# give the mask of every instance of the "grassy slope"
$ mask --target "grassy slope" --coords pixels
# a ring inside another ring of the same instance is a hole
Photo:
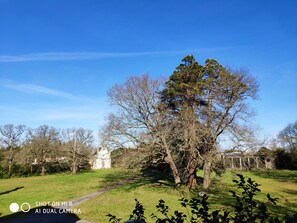
[[[155,183],[149,180],[141,180],[135,183],[118,188],[103,195],[95,198],[86,203],[84,203],[79,206],[83,212],[79,217],[92,221],[103,222],[107,222],[108,218],[104,215],[111,213],[125,220],[129,218],[129,215],[132,211],[135,204],[134,199],[137,199],[144,205],[149,222],[153,222],[149,216],[151,213],[156,212],[155,206],[160,198],[166,201],[172,211],[177,210],[185,210],[180,207],[178,199],[180,199],[184,193],[178,191],[169,186],[163,184]],[[282,213],[285,214],[292,214],[297,212],[297,171],[272,171],[268,172],[240,172],[247,177],[250,177],[257,182],[261,184],[260,188],[263,192],[256,197],[261,201],[267,201],[266,194],[269,193],[274,197],[280,198],[277,206],[270,207],[270,210],[276,214]],[[236,178],[235,172],[227,172],[220,178],[214,176],[214,187],[208,191],[211,207],[218,209],[229,208],[234,200],[230,195],[229,190],[236,190],[233,185],[232,179]],[[199,190],[191,192],[191,196],[195,196]]]
[[[17,178],[5,180],[0,180],[0,211],[3,215],[10,214],[8,208],[9,204],[13,202],[21,203],[26,202],[34,205],[36,201],[67,201],[97,190],[113,182],[129,178],[132,174],[116,169],[110,170],[103,170],[74,175],[62,174],[39,177]],[[171,210],[182,210],[178,200],[185,192],[176,190],[165,180],[147,175],[145,178],[113,190],[81,204],[78,208],[83,212],[78,217],[89,220],[100,222],[108,222],[107,213],[112,213],[123,219],[128,219],[130,214],[133,209],[135,204],[134,199],[136,198],[144,205],[149,222],[153,222],[149,216],[152,213],[156,211],[155,205],[157,204],[159,199],[165,200]],[[291,214],[297,211],[297,171],[270,171],[268,172],[243,172],[244,175],[251,178],[262,185],[260,188],[264,193],[270,193],[272,196],[281,198],[277,207],[271,207],[275,213],[282,213]],[[233,189],[232,179],[235,179],[235,173],[227,172],[220,178],[214,176],[214,186],[208,192],[210,199],[211,207],[221,209],[230,206],[233,201],[228,190]],[[266,195],[262,194],[257,197],[262,201],[266,201]],[[190,193],[186,193],[186,196],[195,195],[199,190]],[[24,187],[15,191],[5,193],[18,187]]]
[[[149,221],[151,218],[148,216],[152,213],[156,211],[155,206],[158,202],[161,199],[165,200],[167,205],[171,208],[175,210],[180,208],[178,199],[182,196],[179,192],[171,187],[157,183],[150,183],[144,182],[141,180],[136,182],[129,185],[126,185],[95,198],[86,203],[81,204],[79,207],[84,212],[78,217],[92,221],[99,222],[108,222],[108,218],[106,216],[107,213],[110,213],[116,216],[125,220],[129,219],[129,216],[134,208],[135,204],[134,199],[138,199],[144,206],[146,215]]]
[[[1,216],[3,216],[11,213],[8,208],[11,203],[14,202],[20,204],[27,201],[32,207],[36,207],[36,202],[59,202],[68,201],[98,190],[112,183],[128,178],[133,173],[117,169],[106,170],[92,171],[76,175],[60,174],[22,178],[2,179],[0,181],[0,210]]]

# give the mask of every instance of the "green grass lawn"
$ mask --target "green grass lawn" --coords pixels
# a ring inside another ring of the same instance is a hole
[[[35,202],[62,202],[69,201],[74,198],[77,198],[100,189],[121,180],[127,179],[133,175],[132,171],[128,171],[117,169],[107,169],[105,170],[91,171],[75,175],[71,175],[67,173],[58,174],[43,176],[26,177],[22,178],[0,179],[0,209],[1,217],[12,213],[9,210],[9,205],[14,202],[20,204],[26,202],[30,204],[32,208],[40,205]]]
[[[35,201],[67,201],[98,190],[108,185],[120,180],[132,177],[135,173],[117,169],[111,169],[109,170],[103,170],[87,172],[78,175],[60,174],[36,177],[5,179],[0,180],[0,212],[2,216],[10,214],[8,207],[10,203],[15,202],[19,203],[28,202],[34,207]],[[77,207],[83,212],[78,215],[80,218],[101,223],[108,222],[107,213],[111,213],[124,220],[128,219],[131,212],[135,205],[134,199],[138,199],[144,206],[148,222],[154,222],[150,217],[151,213],[156,212],[156,205],[160,199],[165,200],[171,211],[178,210],[184,210],[180,205],[179,199],[183,196],[196,196],[201,189],[196,190],[189,193],[184,189],[176,190],[170,182],[155,173],[150,175],[146,175],[141,179],[112,190],[81,204]],[[274,171],[242,172],[239,173],[251,178],[261,185],[260,188],[263,192],[256,198],[261,201],[266,201],[266,194],[269,193],[274,197],[280,198],[277,205],[269,207],[274,214],[292,214],[297,212],[297,171],[284,171],[272,170]],[[220,177],[213,175],[213,187],[207,192],[209,196],[210,207],[214,209],[228,209],[234,201],[229,192],[230,189],[235,189],[232,180],[236,178],[236,172],[227,171]],[[203,174],[199,172],[198,175]]]
[[[272,171],[264,171],[238,172],[234,171],[234,172],[227,171],[221,178],[215,177],[214,181],[215,185],[209,192],[210,199],[209,200],[212,205],[216,208],[224,208],[232,205],[233,199],[230,195],[229,190],[236,190],[232,180],[236,179],[236,173],[239,173],[243,175],[247,178],[250,178],[260,184],[261,193],[257,194],[256,199],[262,202],[268,201],[266,196],[268,193],[275,198],[279,198],[276,206],[272,205],[269,205],[269,210],[276,215],[285,214],[291,215],[292,214],[297,213],[297,171],[281,170],[274,170]]]
[[[170,185],[160,183],[148,179],[144,179],[108,192],[85,203],[82,203],[79,207],[84,212],[78,216],[91,221],[100,222],[108,222],[107,213],[111,213],[124,220],[128,219],[135,205],[134,199],[138,200],[144,205],[148,222],[154,222],[150,217],[150,213],[156,213],[155,207],[160,199],[164,199],[173,214],[173,210],[186,211],[180,205],[179,199],[183,196],[189,197],[196,196],[199,191],[203,191],[202,188],[188,193],[184,190],[176,190]],[[258,183],[261,184],[260,188],[262,192],[256,198],[260,201],[267,201],[266,194],[268,193],[275,197],[280,198],[276,206],[269,206],[269,210],[276,215],[283,214],[293,214],[297,212],[297,171],[278,171],[255,172],[238,172],[247,177],[250,177]],[[208,191],[210,206],[213,209],[229,209],[234,201],[230,194],[229,190],[236,190],[232,181],[236,176],[236,172],[227,171],[221,177],[213,176],[214,186]]]
[[[181,192],[177,191],[174,187],[163,184],[150,182],[145,179],[135,182],[121,187],[106,193],[93,199],[86,203],[82,203],[79,207],[84,212],[78,217],[92,221],[101,223],[108,222],[108,218],[106,216],[107,213],[110,213],[116,216],[125,220],[129,219],[129,216],[132,212],[135,206],[135,199],[139,200],[143,204],[145,208],[145,212],[147,215],[148,220],[150,220],[150,214],[156,211],[155,206],[158,202],[161,199],[165,200],[167,204],[173,209],[180,209],[178,200],[181,196]]]

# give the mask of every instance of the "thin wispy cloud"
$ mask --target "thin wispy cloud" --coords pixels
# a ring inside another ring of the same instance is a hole
[[[67,60],[71,61],[80,60],[92,60],[108,58],[118,58],[133,57],[155,55],[169,55],[182,54],[198,52],[209,52],[226,50],[235,47],[215,47],[213,48],[204,48],[188,50],[182,50],[162,51],[158,51],[136,52],[53,52],[37,53],[18,55],[0,55],[0,62],[4,63],[7,62],[20,62],[41,61],[63,61]]]
[[[44,108],[35,107],[35,109],[23,108],[22,109],[13,107],[0,106],[0,123],[16,123],[16,119],[18,124],[23,124],[36,127],[43,124],[52,125],[56,127],[67,128],[74,126],[86,128],[95,130],[98,130],[98,126],[103,124],[105,119],[104,118],[106,113],[110,111],[109,107],[99,106],[99,101],[97,105],[81,106],[59,106],[59,109],[55,109],[55,105],[49,105]],[[22,120],[21,122],[18,120]]]
[[[68,99],[73,100],[83,100],[91,102],[93,100],[91,99],[86,97],[78,96],[65,92],[61,91],[55,89],[37,85],[31,84],[19,84],[5,83],[1,83],[0,81],[0,86],[14,90],[22,92],[39,94],[57,97],[60,98]]]
[[[55,61],[74,60],[90,60],[107,58],[124,57],[129,57],[147,55],[153,54],[151,52],[127,53],[115,53],[93,52],[49,52],[47,53],[36,53],[32,54],[16,55],[1,55],[0,58],[0,62],[16,62],[37,61]]]
[[[92,123],[92,124],[96,123],[98,124],[103,122],[106,116],[111,110],[111,108],[104,102],[100,100],[95,104],[85,104],[82,106],[78,106],[74,104],[70,105],[60,106],[57,110],[54,104],[50,105],[47,106],[38,110],[38,119],[46,121],[62,121],[85,122]]]

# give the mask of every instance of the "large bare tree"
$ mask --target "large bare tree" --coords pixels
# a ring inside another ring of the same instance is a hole
[[[21,137],[24,132],[25,132],[26,128],[24,125],[19,125],[15,126],[11,124],[7,124],[3,126],[0,126],[0,132],[1,136],[0,137],[0,141],[3,146],[9,150],[8,157],[8,175],[11,176],[12,172],[12,168],[14,163],[15,151],[13,150],[19,146],[20,146],[21,141]]]
[[[170,136],[171,131],[168,122],[169,117],[165,107],[161,105],[160,98],[158,93],[164,81],[161,79],[152,80],[148,75],[144,75],[140,76],[131,76],[123,85],[114,85],[108,92],[108,97],[111,104],[117,107],[117,111],[109,115],[107,124],[103,131],[102,137],[104,142],[108,142],[110,146],[121,148],[138,148],[145,147],[147,155],[163,159],[170,167],[176,184],[180,184],[181,181],[179,175],[178,170],[172,155]]]

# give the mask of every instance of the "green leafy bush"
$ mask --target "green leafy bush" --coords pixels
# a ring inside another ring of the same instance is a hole
[[[7,169],[0,165],[0,179],[1,179],[4,178],[2,179],[9,178],[8,171]]]
[[[297,150],[294,150],[290,151],[280,148],[278,148],[278,149],[274,151],[274,156],[276,169],[282,169],[297,170]]]

